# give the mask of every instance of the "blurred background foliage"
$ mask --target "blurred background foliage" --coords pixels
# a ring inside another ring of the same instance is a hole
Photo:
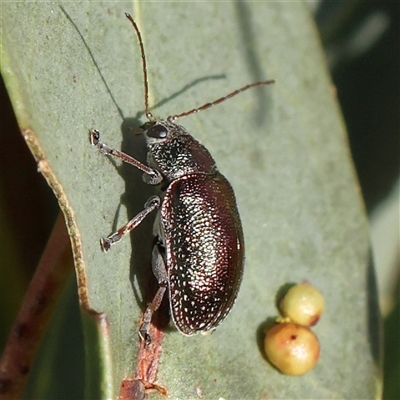
[[[400,8],[398,3],[390,1],[372,2],[361,1],[343,2],[321,2],[316,12],[316,18],[348,131],[350,145],[362,192],[371,225],[371,232],[380,297],[380,306],[384,321],[384,399],[400,399],[400,348],[399,344],[400,328],[399,209],[400,122],[399,116],[400,104],[400,57],[399,44]]]
[[[400,37],[400,3],[392,1],[333,1],[309,2],[315,17],[349,134],[349,142],[371,226],[371,233],[376,265],[381,309],[384,320],[384,399],[400,399],[400,329],[399,219],[400,81]],[[57,203],[50,189],[37,171],[35,163],[20,134],[2,79],[0,85],[0,241],[1,245],[0,282],[0,347],[3,348],[11,325],[20,305],[25,290],[38,262],[59,211]],[[79,398],[83,396],[83,349],[83,343],[75,281],[71,278],[56,312],[48,336],[62,341],[52,347],[51,356],[59,358],[59,378],[55,384],[64,386],[57,391],[67,398]],[[57,331],[59,318],[68,318],[70,322],[68,336]],[[45,359],[50,355],[41,352],[39,356]],[[36,391],[36,399],[42,395]]]

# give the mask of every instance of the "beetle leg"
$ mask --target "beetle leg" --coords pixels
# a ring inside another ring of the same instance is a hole
[[[97,147],[102,154],[112,156],[121,160],[126,163],[130,164],[142,171],[148,176],[145,180],[145,182],[151,185],[157,185],[162,182],[163,178],[161,174],[156,170],[149,167],[132,157],[127,154],[115,149],[109,147],[105,144],[100,141],[100,132],[94,128],[90,133],[90,140],[91,144]]]
[[[156,209],[160,207],[161,201],[158,196],[151,196],[147,201],[144,206],[145,208],[127,223],[115,232],[105,238],[101,238],[100,242],[102,247],[104,251],[108,251],[112,245],[119,242],[124,235],[130,232],[138,226],[144,219],[149,213]]]
[[[166,290],[168,283],[168,276],[166,268],[164,259],[160,251],[158,243],[153,247],[152,258],[152,269],[155,276],[157,280],[159,287],[151,303],[149,303],[144,313],[142,322],[139,329],[138,333],[141,339],[146,341],[148,345],[151,341],[150,335],[148,333],[148,327],[151,321],[153,314],[160,306]]]

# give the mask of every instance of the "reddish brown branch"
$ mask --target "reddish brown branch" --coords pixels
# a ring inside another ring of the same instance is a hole
[[[11,329],[5,349],[0,361],[0,395],[2,399],[13,399],[21,397],[38,348],[43,336],[46,331],[55,305],[64,287],[68,277],[73,270],[73,263],[70,243],[62,214],[60,213],[35,273],[30,283],[19,312]]]
[[[140,346],[137,360],[136,373],[134,377],[123,380],[120,389],[119,400],[142,400],[147,399],[147,395],[149,392],[156,391],[165,396],[168,395],[167,389],[156,382],[159,362],[161,354],[161,348],[162,340],[164,335],[163,331],[158,328],[154,325],[150,323],[148,332],[151,337],[152,341],[148,344],[143,340],[140,341]]]

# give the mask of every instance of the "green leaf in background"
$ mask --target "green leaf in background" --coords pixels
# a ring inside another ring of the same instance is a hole
[[[306,5],[298,2],[174,3],[67,2],[63,3],[3,3],[2,8],[2,55],[1,68],[21,129],[32,129],[37,136],[53,171],[64,188],[82,242],[83,262],[90,308],[107,316],[110,334],[98,348],[106,353],[98,356],[95,360],[112,359],[98,379],[104,397],[117,397],[122,379],[134,375],[138,345],[137,331],[144,301],[145,282],[150,270],[152,222],[150,218],[107,254],[101,253],[99,238],[110,233],[142,209],[153,189],[142,182],[141,173],[130,167],[121,167],[102,156],[89,144],[88,129],[97,128],[108,145],[119,148],[145,161],[144,141],[131,130],[144,121],[141,59],[134,32],[123,12],[130,12],[142,28],[147,53],[152,104],[160,104],[154,111],[155,116],[166,117],[206,103],[250,82],[274,78],[276,85],[250,91],[205,112],[178,121],[210,150],[223,174],[227,176],[235,190],[244,228],[246,244],[246,269],[239,297],[230,315],[212,336],[188,338],[169,328],[164,338],[158,381],[168,389],[171,398],[196,399],[199,388],[205,399],[307,398],[377,398],[380,392],[379,322],[367,223],[347,144],[346,135],[311,16]],[[266,320],[277,315],[275,296],[284,284],[308,280],[325,295],[326,310],[315,329],[321,345],[321,356],[316,368],[305,376],[295,378],[281,375],[266,362],[259,344],[261,332]],[[86,342],[91,343],[93,329],[86,329]],[[87,352],[87,368],[91,368],[91,353]]]

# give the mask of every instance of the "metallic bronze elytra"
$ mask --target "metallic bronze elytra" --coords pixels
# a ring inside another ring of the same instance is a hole
[[[219,172],[213,159],[207,149],[189,134],[185,128],[175,123],[176,119],[204,110],[235,96],[248,88],[274,83],[270,80],[252,83],[230,93],[212,102],[186,112],[170,116],[165,120],[156,120],[149,109],[147,67],[143,43],[139,29],[132,17],[126,13],[136,32],[141,51],[144,80],[144,93],[146,116],[149,121],[141,126],[148,150],[147,166],[130,156],[100,142],[100,133],[96,130],[91,131],[91,141],[103,154],[112,156],[132,165],[142,171],[145,182],[152,185],[161,185],[165,189],[160,196],[152,196],[146,203],[142,211],[116,232],[101,240],[102,247],[106,252],[126,234],[135,229],[150,212],[157,210],[154,231],[157,241],[152,253],[152,268],[159,285],[156,295],[145,311],[139,331],[140,337],[150,343],[151,339],[147,332],[153,314],[159,307],[166,290],[168,292],[172,318],[178,330],[188,336],[213,330],[220,324],[229,312],[237,296],[243,273],[244,259],[244,241],[242,227],[232,187],[223,175]]]

